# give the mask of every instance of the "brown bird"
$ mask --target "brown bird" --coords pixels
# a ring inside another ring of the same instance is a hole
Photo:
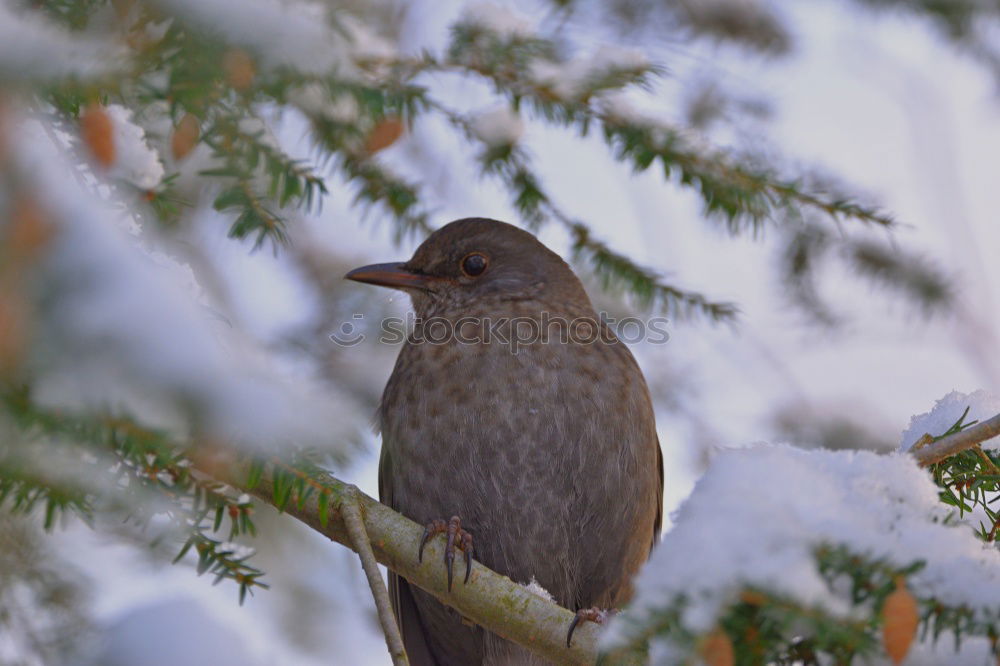
[[[383,439],[379,475],[380,501],[427,527],[424,540],[444,531],[464,552],[466,581],[473,551],[481,563],[524,584],[533,578],[580,618],[594,619],[590,608],[617,608],[631,596],[631,580],[650,552],[662,524],[663,465],[648,388],[632,355],[595,312],[581,283],[564,261],[525,230],[495,220],[472,218],[454,221],[429,236],[408,262],[367,266],[348,273],[348,279],[401,289],[411,296],[417,319],[384,391],[378,416]],[[412,665],[524,664],[546,663],[526,650],[478,627],[467,626],[458,613],[390,572],[390,593]],[[449,546],[446,565],[451,576],[455,549]]]

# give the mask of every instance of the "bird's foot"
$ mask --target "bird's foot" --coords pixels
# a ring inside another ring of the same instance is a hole
[[[461,519],[457,516],[452,516],[448,522],[439,519],[432,521],[426,525],[420,544],[418,554],[418,562],[422,562],[422,558],[425,545],[432,537],[440,533],[445,533],[447,537],[444,559],[447,570],[448,580],[448,589],[450,593],[452,587],[453,571],[456,546],[463,550],[466,567],[465,577],[463,583],[468,583],[471,572],[473,553],[474,552],[472,535],[461,527]]]
[[[604,624],[609,617],[618,611],[611,609],[603,609],[592,607],[578,610],[570,625],[567,635],[567,648],[571,647],[571,642],[573,634],[577,627],[582,622],[593,622],[597,624]]]

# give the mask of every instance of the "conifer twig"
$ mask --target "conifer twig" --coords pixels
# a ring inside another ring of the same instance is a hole
[[[351,485],[341,507],[344,523],[353,543],[354,549],[358,555],[369,583],[379,619],[394,666],[407,666],[409,662],[393,611],[387,589],[378,567],[360,511],[358,497],[359,490]]]
[[[921,466],[929,466],[957,453],[974,447],[983,442],[1000,435],[1000,413],[991,418],[968,428],[942,438],[918,449],[911,451]]]

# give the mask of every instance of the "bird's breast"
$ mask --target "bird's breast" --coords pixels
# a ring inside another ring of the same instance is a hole
[[[405,458],[411,472],[421,469],[423,474],[441,476],[464,489],[491,489],[496,494],[523,493],[540,486],[565,493],[576,475],[606,467],[611,478],[617,476],[615,467],[636,440],[650,437],[651,412],[645,386],[634,364],[620,362],[620,351],[608,347],[559,343],[525,344],[514,352],[501,343],[432,343],[410,341],[404,348],[384,394],[381,416],[386,447]]]
[[[655,469],[655,426],[645,383],[625,347],[553,342],[523,345],[516,353],[498,344],[425,344],[411,341],[404,347],[385,391],[381,412],[387,474],[396,508],[419,523],[457,514],[478,539],[477,550],[483,562],[524,583],[534,575],[565,603],[578,587],[586,569],[606,556],[581,550],[581,543],[597,543],[596,535],[629,534],[644,519],[642,503],[654,493],[650,476],[639,471]],[[554,561],[541,563],[533,552],[558,554]],[[620,548],[622,541],[589,547]],[[621,553],[608,551],[607,560],[623,559]]]

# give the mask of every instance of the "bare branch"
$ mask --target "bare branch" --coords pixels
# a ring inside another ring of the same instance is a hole
[[[1000,414],[954,434],[942,438],[918,449],[910,450],[922,466],[931,465],[959,452],[972,448],[981,443],[1000,435]]]
[[[361,514],[357,497],[361,491],[352,486],[345,501],[342,505],[342,513],[345,526],[351,537],[354,548],[360,559],[371,589],[376,606],[379,619],[394,666],[408,666],[409,660],[392,609],[387,588],[379,570]]]

